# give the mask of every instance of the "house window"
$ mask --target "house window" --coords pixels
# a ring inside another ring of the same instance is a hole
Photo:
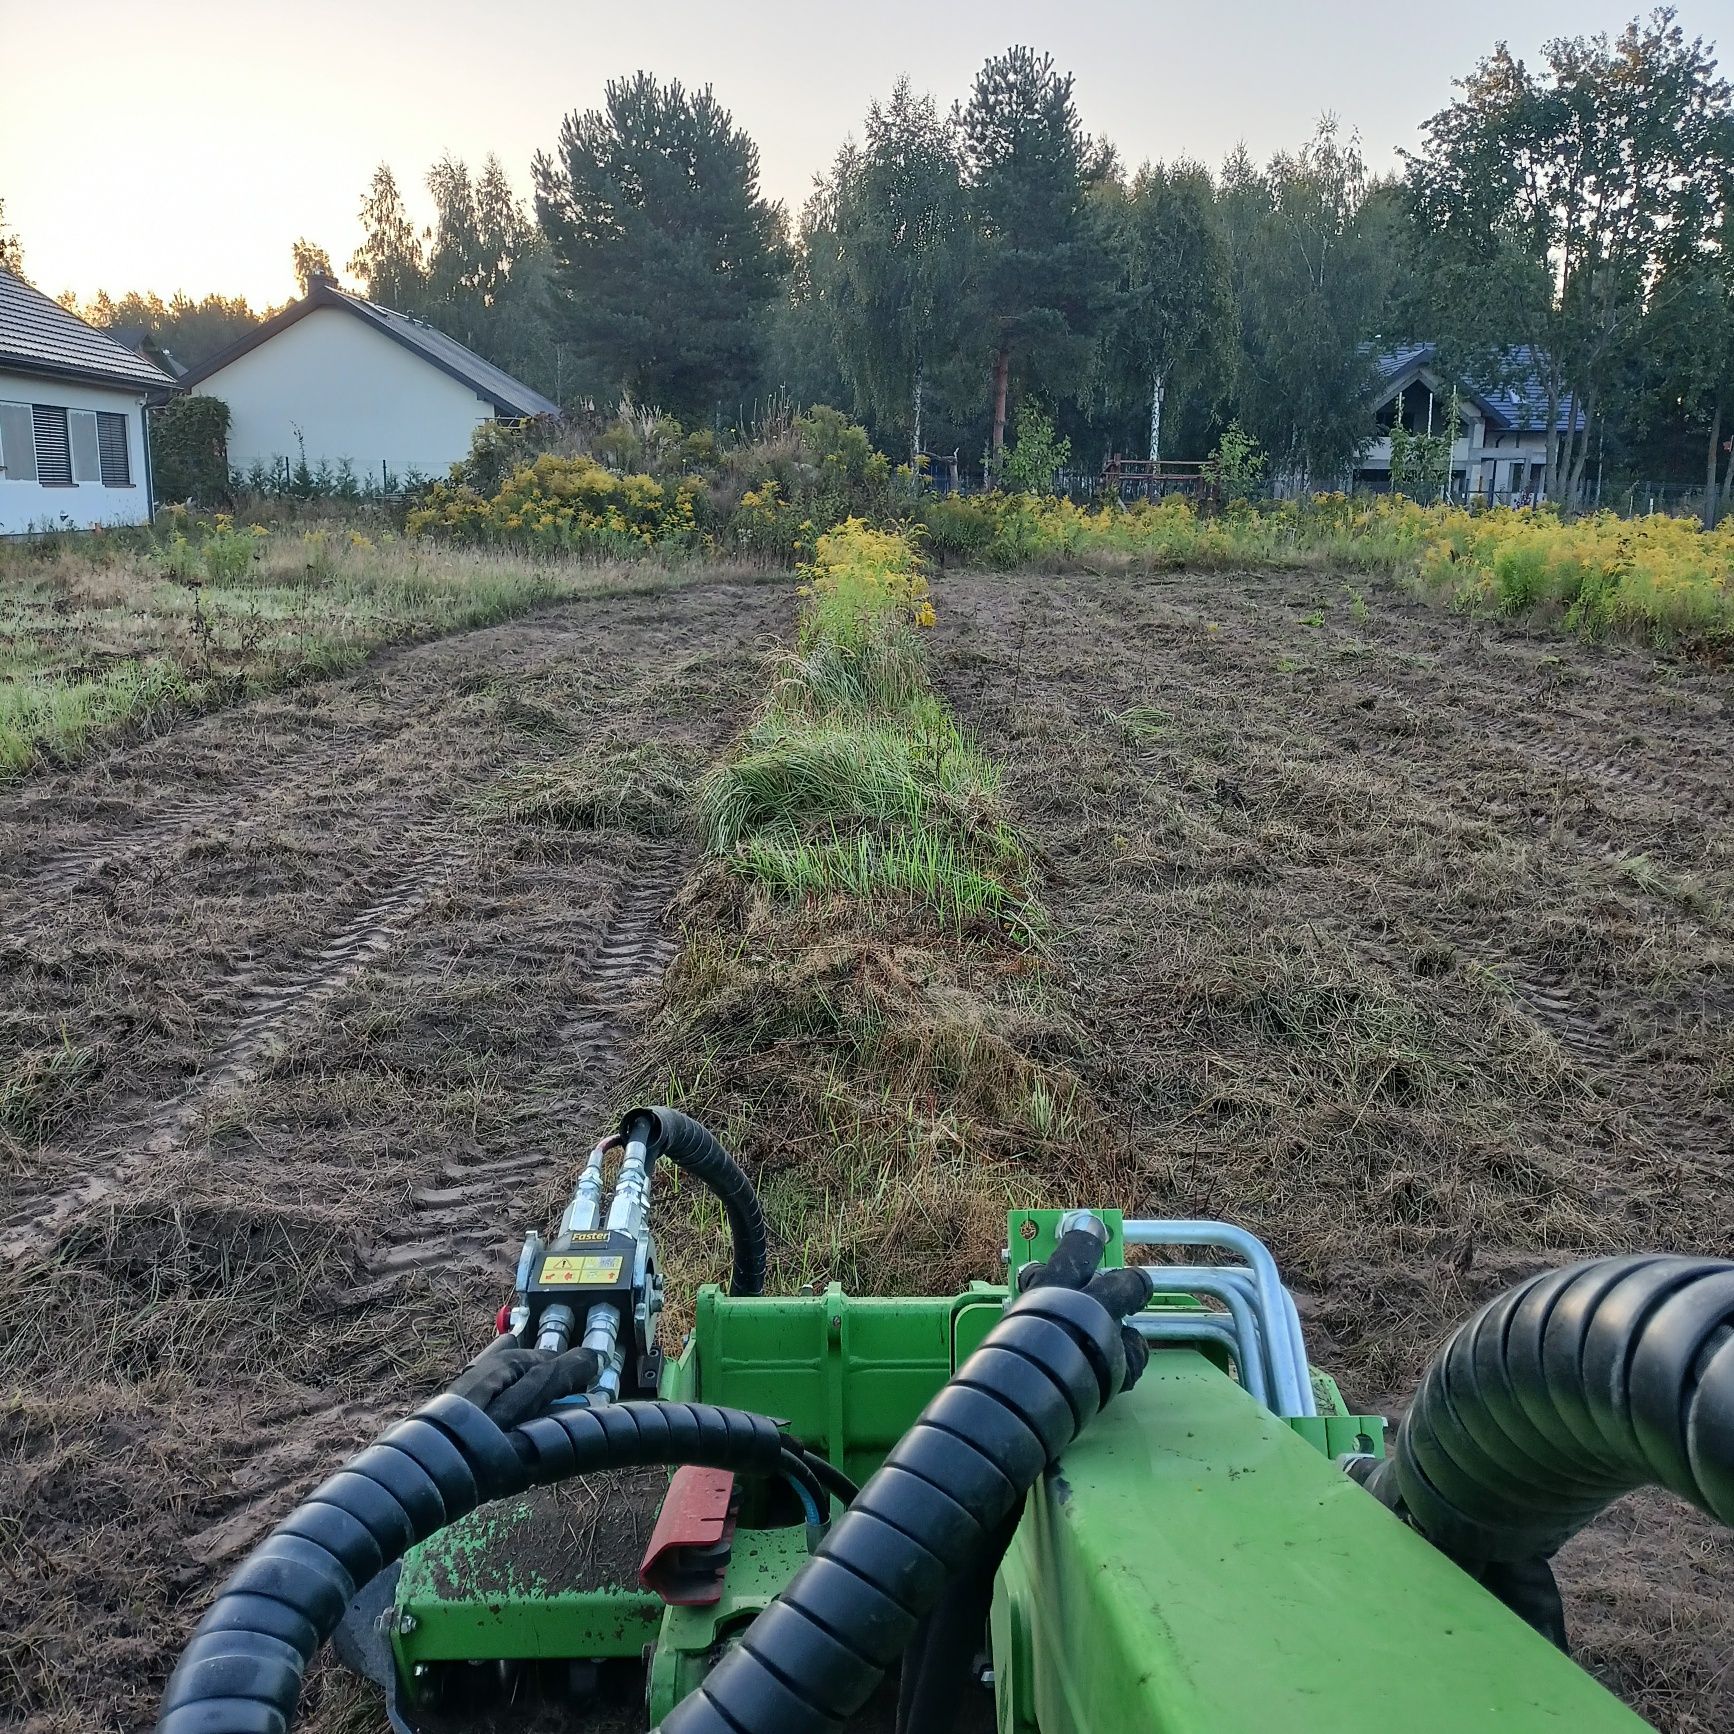
[[[111,412],[98,412],[96,416],[100,462],[100,476],[103,486],[112,488],[131,486],[130,455],[126,414]]]
[[[82,485],[101,485],[100,452],[96,414],[90,411],[72,410],[67,413],[69,432],[73,482]]]
[[[32,406],[32,414],[37,478],[41,485],[67,487],[74,485],[68,415],[64,408],[39,404]]]
[[[37,478],[35,448],[31,405],[20,403],[0,402],[0,480],[34,482]]]

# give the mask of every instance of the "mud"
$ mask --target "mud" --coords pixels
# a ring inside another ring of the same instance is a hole
[[[1395,1415],[1446,1331],[1484,1299],[1539,1267],[1642,1246],[1734,1256],[1734,793],[1734,685],[1728,671],[1447,616],[1389,591],[1306,576],[1177,575],[1153,579],[948,577],[937,587],[939,684],[1010,773],[1011,804],[1032,830],[1070,1005],[1089,1031],[1080,1070],[1145,1176],[1140,1210],[1239,1219],[1267,1238],[1299,1296],[1314,1357],[1337,1372],[1352,1402]],[[1648,1497],[1623,1504],[1564,1554],[1560,1570],[1582,1659],[1657,1724],[1687,1734],[1734,1723],[1734,1544],[1673,1501]]]
[[[674,945],[662,921],[696,847],[688,836],[556,828],[502,818],[485,797],[501,778],[662,742],[680,762],[705,763],[738,724],[770,641],[787,633],[793,611],[786,587],[714,585],[581,604],[387,655],[356,676],[221,713],[0,797],[0,1077],[27,1084],[5,1098],[0,1178],[0,1722],[37,1731],[145,1728],[173,1655],[221,1574],[307,1489],[390,1418],[440,1388],[489,1337],[524,1229],[545,1223],[610,1114],[637,1019]],[[340,1725],[346,1701],[315,1678],[307,1695],[311,1726]]]

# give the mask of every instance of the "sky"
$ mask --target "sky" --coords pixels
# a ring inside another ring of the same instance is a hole
[[[1115,143],[1127,164],[1188,154],[1215,166],[1241,140],[1261,159],[1298,145],[1325,111],[1359,131],[1371,166],[1389,170],[1461,76],[1502,37],[1527,58],[1550,36],[1619,29],[1645,0],[1465,0],[1425,7],[1310,0],[1094,0],[1088,5],[883,0],[839,6],[816,0],[610,0],[416,0],[157,0],[82,0],[76,9],[0,0],[0,196],[33,280],[51,294],[140,291],[243,294],[257,307],[291,298],[290,243],[302,235],[327,248],[340,271],[359,238],[357,206],[375,164],[390,161],[419,221],[429,216],[422,175],[446,151],[477,165],[491,149],[526,196],[534,153],[552,146],[565,113],[598,105],[607,79],[641,69],[713,88],[761,148],[763,190],[796,208],[868,106],[903,73],[950,105],[986,57],[1018,41],[1040,48],[1073,73],[1085,126]],[[1682,0],[1686,31],[1734,44],[1734,0]]]

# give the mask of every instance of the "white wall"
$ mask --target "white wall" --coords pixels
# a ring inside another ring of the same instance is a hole
[[[0,369],[0,401],[126,414],[131,486],[114,489],[90,482],[64,487],[14,480],[0,471],[0,534],[14,534],[36,529],[63,527],[66,520],[75,528],[140,524],[150,520],[143,432],[143,393],[22,375]]]
[[[468,453],[473,428],[493,416],[493,406],[465,386],[350,312],[321,306],[199,383],[193,393],[221,398],[230,409],[229,458],[232,469],[245,471],[255,463],[298,462],[303,444],[308,465],[350,463],[359,477],[378,479],[383,461],[397,480],[412,468],[435,477]]]

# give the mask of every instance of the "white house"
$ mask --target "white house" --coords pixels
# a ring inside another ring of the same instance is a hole
[[[350,469],[360,480],[402,481],[408,475],[438,476],[467,454],[475,426],[493,419],[520,419],[559,413],[558,406],[432,326],[315,279],[307,295],[267,321],[227,350],[189,370],[180,382],[192,393],[220,398],[230,410],[228,455],[234,473],[299,464]]]
[[[1412,433],[1444,433],[1450,420],[1454,393],[1458,418],[1451,454],[1451,496],[1504,503],[1536,501],[1542,497],[1548,438],[1584,425],[1583,413],[1568,393],[1562,396],[1550,430],[1545,393],[1535,355],[1525,347],[1507,351],[1501,369],[1507,383],[1495,388],[1452,379],[1437,369],[1437,345],[1416,343],[1379,355],[1376,420],[1381,434],[1360,461],[1353,480],[1358,488],[1382,491],[1390,488],[1391,430],[1399,424]]]
[[[148,523],[153,510],[144,405],[175,389],[175,382],[162,370],[72,314],[17,277],[0,270],[0,535],[60,527],[84,528]]]

